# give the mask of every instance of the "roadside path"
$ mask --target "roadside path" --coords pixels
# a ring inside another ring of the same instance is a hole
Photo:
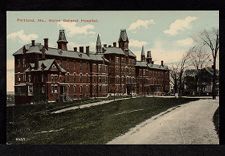
[[[215,112],[219,105],[219,99],[214,100],[210,99],[199,99],[201,100],[191,102],[172,108],[153,117],[143,122],[135,127],[131,129],[126,133],[112,140],[107,144],[219,144],[219,139],[216,133],[215,128],[213,121],[213,116]]]

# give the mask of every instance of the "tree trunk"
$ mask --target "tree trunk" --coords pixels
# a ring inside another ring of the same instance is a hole
[[[215,99],[216,99],[216,57],[214,57],[213,60],[213,80],[212,93],[212,98]]]
[[[174,87],[174,93],[177,93],[177,85],[178,87],[177,82],[177,78],[175,76]]]

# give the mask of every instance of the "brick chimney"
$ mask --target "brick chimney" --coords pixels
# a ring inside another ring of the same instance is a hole
[[[116,47],[116,42],[113,42],[113,47]]]
[[[85,47],[81,46],[79,47],[79,51],[83,53],[84,52],[84,48]]]
[[[31,40],[32,46],[35,46],[35,40]]]
[[[86,53],[89,57],[89,46],[86,46]]]
[[[77,47],[74,47],[74,52],[77,52]]]
[[[44,45],[45,49],[49,50],[48,49],[48,38],[44,38]]]
[[[161,66],[164,66],[163,61],[162,59],[161,64]]]

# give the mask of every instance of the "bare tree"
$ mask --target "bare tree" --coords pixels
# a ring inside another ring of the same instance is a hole
[[[184,84],[184,73],[187,67],[189,66],[188,62],[190,58],[190,53],[191,55],[190,51],[189,51],[185,53],[182,58],[181,61],[180,61],[175,64],[171,65],[170,70],[171,83],[174,85],[174,89],[175,93],[178,93],[180,97],[181,95],[182,97],[182,93]]]
[[[211,52],[211,53],[213,60],[213,66],[212,64],[213,72],[213,79],[212,94],[212,98],[215,99],[216,99],[216,94],[215,90],[216,84],[216,65],[217,55],[219,51],[219,29],[217,29],[213,28],[213,29],[209,31],[205,30],[198,36],[196,41],[200,43],[199,44],[200,46],[204,46],[208,48]]]
[[[189,49],[190,55],[190,65],[194,67],[197,70],[201,69],[208,65],[209,65],[210,55],[204,47],[200,46],[196,46],[198,45],[194,46]]]
[[[197,45],[195,46],[194,46],[189,49],[190,55],[190,66],[193,66],[194,67],[196,71],[195,80],[195,90],[196,94],[198,90],[198,79],[199,81],[198,74],[200,69],[204,68],[204,67],[209,65],[210,59],[210,55],[206,49],[202,46]]]
[[[178,89],[178,83],[177,85],[178,75],[178,64],[173,64],[172,66],[171,64],[170,71],[170,82],[172,86],[173,84],[174,93],[177,93]]]

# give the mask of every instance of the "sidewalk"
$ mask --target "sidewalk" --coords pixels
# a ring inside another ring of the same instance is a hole
[[[78,106],[75,106],[67,108],[62,109],[52,112],[52,114],[55,114],[64,112],[72,110],[80,109],[92,107],[94,106],[106,104],[111,102],[124,100],[133,98],[137,98],[135,97],[131,97],[129,98],[123,98],[112,100],[106,100],[98,102],[87,104],[82,105]]]

